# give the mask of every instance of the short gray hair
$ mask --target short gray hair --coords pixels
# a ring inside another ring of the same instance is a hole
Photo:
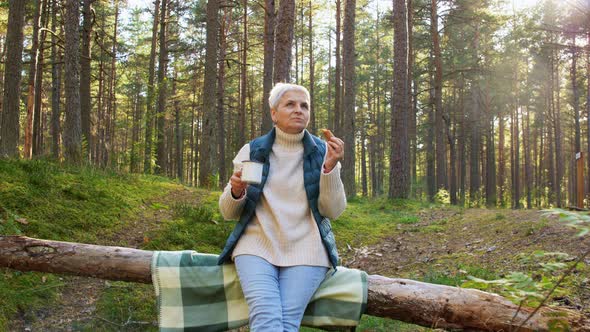
[[[270,93],[269,100],[269,104],[271,109],[276,109],[280,100],[285,93],[289,91],[299,91],[303,92],[306,96],[307,100],[310,101],[310,95],[308,90],[303,86],[295,84],[285,83],[277,83],[272,89]]]

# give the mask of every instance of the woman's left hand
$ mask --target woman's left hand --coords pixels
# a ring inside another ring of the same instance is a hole
[[[333,136],[327,142],[327,146],[328,150],[325,161],[324,166],[324,172],[328,173],[336,166],[337,162],[343,159],[344,155],[344,142],[340,138]]]

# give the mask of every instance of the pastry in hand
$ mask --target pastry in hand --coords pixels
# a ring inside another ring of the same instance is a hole
[[[329,129],[325,128],[323,129],[321,129],[324,137],[325,137],[326,141],[329,141],[333,136],[334,138],[334,135]]]

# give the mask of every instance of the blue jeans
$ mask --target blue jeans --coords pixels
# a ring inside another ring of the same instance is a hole
[[[249,309],[250,330],[255,332],[262,331],[278,332],[283,331],[298,331],[306,306],[324,278],[329,268],[317,266],[299,266],[281,267],[273,265],[261,257],[250,255],[238,255],[234,260],[238,275]]]

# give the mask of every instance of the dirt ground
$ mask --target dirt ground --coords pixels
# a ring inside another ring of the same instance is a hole
[[[458,209],[437,207],[420,211],[418,224],[400,224],[381,242],[375,245],[359,248],[354,248],[341,244],[339,246],[344,265],[364,270],[371,274],[378,274],[390,277],[410,278],[422,275],[430,270],[453,271],[458,263],[478,265],[502,273],[518,268],[516,255],[521,252],[528,253],[537,250],[565,252],[574,256],[590,250],[590,239],[576,237],[575,232],[553,217],[542,216],[540,211],[530,210]],[[16,331],[76,331],[78,326],[93,319],[97,301],[107,281],[89,278],[63,277],[63,281],[67,284],[57,303],[33,314],[27,313],[14,321],[11,330]],[[162,221],[172,218],[170,209],[152,209],[153,203],[168,205],[181,202],[198,203],[198,193],[188,190],[173,192],[153,201],[145,202],[141,214],[132,220],[117,234],[98,244],[109,245],[115,244],[137,247],[143,243],[145,233],[158,228]],[[564,305],[590,314],[590,282],[586,281],[586,289],[580,292],[580,298],[566,299]],[[584,262],[590,265],[590,256]]]
[[[370,274],[378,274],[390,277],[413,278],[420,277],[433,270],[451,272],[459,270],[461,265],[474,265],[491,270],[502,276],[512,271],[522,270],[519,259],[521,253],[531,253],[536,250],[548,252],[563,252],[572,256],[571,261],[590,250],[590,236],[576,237],[576,231],[557,220],[557,216],[547,216],[539,210],[455,209],[454,208],[420,211],[418,224],[398,225],[395,236],[389,236],[379,244],[360,248],[343,248],[343,260],[347,266],[364,270]],[[590,317],[590,276],[586,276],[576,295],[559,301],[561,305],[583,312]],[[590,266],[590,254],[583,261]]]

